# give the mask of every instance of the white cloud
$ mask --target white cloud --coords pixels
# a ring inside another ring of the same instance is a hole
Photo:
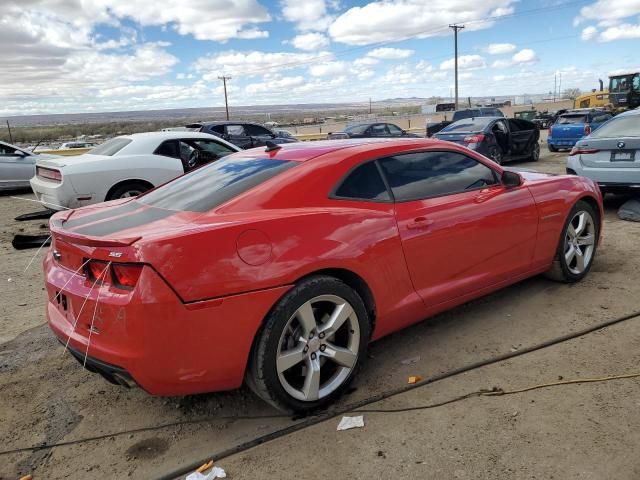
[[[386,60],[401,59],[407,58],[413,55],[414,51],[415,50],[384,47],[375,49],[367,53],[367,57]]]
[[[276,79],[272,79],[257,83],[250,84],[245,87],[245,91],[249,94],[253,95],[254,94],[266,93],[276,91],[285,91],[295,87],[301,86],[305,83],[305,79],[301,76],[296,76],[294,77],[283,77]]]
[[[484,58],[479,55],[463,55],[458,57],[458,66],[459,70],[468,70],[481,69],[486,67],[486,63]],[[455,61],[454,57],[441,63],[440,68],[442,70],[447,70],[454,69]]]
[[[310,33],[302,34],[298,35],[292,39],[291,44],[296,48],[301,50],[310,51],[316,51],[325,48],[329,45],[329,39],[325,35],[321,33],[312,32]]]
[[[490,16],[507,14],[515,0],[486,0],[482,2],[471,0],[432,0],[428,2],[421,0],[376,0],[365,5],[351,8],[339,16],[329,27],[329,32],[332,39],[338,42],[355,45],[366,45],[384,41],[400,40],[412,37],[425,38],[430,36],[451,34],[446,25],[454,23],[476,22],[467,24],[467,30],[476,30],[488,28],[494,23],[490,21],[478,22]]]
[[[335,76],[347,73],[349,69],[349,63],[342,61],[337,61],[333,62],[329,62],[311,66],[309,71],[312,76],[318,77],[331,76]]]
[[[333,19],[328,15],[325,0],[307,0],[303,1],[297,0],[282,0],[281,3],[283,17],[288,21],[296,24],[297,29],[303,31],[322,31],[326,30]]]
[[[509,43],[496,43],[488,45],[486,49],[487,53],[494,55],[508,54],[516,51],[516,45]]]
[[[378,59],[370,57],[364,56],[366,57],[359,58],[355,60],[354,59],[354,64],[360,66],[365,65],[369,66],[377,64],[380,62]]]
[[[590,26],[583,29],[581,35],[582,40],[588,41],[593,39],[597,36],[598,32],[597,28],[593,26]]]
[[[600,22],[613,22],[618,22],[625,18],[640,14],[640,0],[598,0],[592,4],[584,7],[580,11],[580,15],[573,21],[576,25],[585,20],[594,20]]]
[[[247,51],[249,52],[227,51],[210,56],[200,58],[194,64],[194,69],[203,76],[204,80],[212,80],[222,73],[231,74],[257,75],[266,73],[270,70],[276,69],[280,71],[299,67],[301,63],[312,63],[316,61],[325,61],[333,59],[329,52],[307,53],[275,52]]]
[[[640,24],[633,25],[625,23],[617,26],[610,27],[600,33],[598,40],[603,42],[607,42],[624,39],[635,39],[640,38]]]
[[[535,63],[539,60],[534,50],[530,49],[523,49],[518,52],[511,57],[511,59],[500,59],[493,62],[492,67],[497,69],[513,67],[513,66],[530,65]]]

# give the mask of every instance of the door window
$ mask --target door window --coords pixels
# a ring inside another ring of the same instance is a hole
[[[383,136],[388,134],[388,131],[385,124],[375,124],[377,125],[373,125],[370,129],[370,132],[372,136]]]
[[[154,154],[168,157],[180,159],[180,155],[178,147],[178,140],[170,140],[162,143],[156,150]]]
[[[226,128],[226,133],[231,136],[243,136],[247,135],[243,126],[241,125],[227,125]]]
[[[196,139],[189,142],[193,144],[200,150],[214,156],[218,158],[228,155],[236,151],[213,140],[204,140]]]
[[[249,136],[272,136],[272,132],[265,128],[257,125],[253,125],[249,124],[244,126],[245,130]]]
[[[0,144],[0,156],[15,156],[17,150],[14,148],[4,144]]]
[[[393,124],[387,124],[388,131],[389,131],[391,135],[397,136],[401,136],[403,133],[402,129]]]
[[[386,201],[390,201],[390,196],[374,161],[370,161],[358,167],[350,173],[338,187],[335,192],[336,197],[351,199]]]
[[[456,152],[440,151],[436,152],[432,151],[400,155],[384,158],[379,161],[396,201],[400,202],[417,200],[446,195],[484,188],[498,183],[496,176],[492,170],[483,164],[471,158]]]

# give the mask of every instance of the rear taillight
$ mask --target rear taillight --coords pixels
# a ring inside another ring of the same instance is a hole
[[[485,135],[483,134],[478,134],[474,135],[471,135],[464,137],[464,143],[468,144],[475,143],[480,143],[485,140]]]
[[[115,284],[120,287],[129,288],[134,288],[142,272],[142,265],[128,264],[113,264],[112,269],[113,279]]]
[[[36,169],[36,176],[50,180],[58,182],[62,182],[62,172],[58,170],[54,169],[37,166]]]
[[[584,129],[584,135],[586,136],[590,135],[591,131],[591,128],[589,124],[585,124]]]
[[[553,136],[553,126],[551,126],[549,127],[548,136]]]
[[[120,288],[129,289],[134,288],[142,272],[143,265],[139,264],[129,264],[109,262],[98,260],[89,260],[85,266],[85,273],[89,281],[93,283],[108,285],[113,285]]]
[[[576,147],[573,147],[568,156],[581,155],[594,154],[599,152],[599,150],[597,149],[592,149]]]

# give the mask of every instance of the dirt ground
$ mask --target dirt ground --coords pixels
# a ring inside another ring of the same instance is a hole
[[[153,398],[141,391],[119,388],[82,369],[74,359],[64,354],[45,323],[40,254],[25,272],[36,251],[15,251],[9,243],[16,232],[41,233],[43,221],[14,222],[15,215],[39,210],[38,205],[4,195],[0,196],[0,420],[0,450],[77,440],[92,436],[165,425],[160,428],[33,452],[0,454],[0,479],[14,479],[29,472],[37,479],[152,478],[270,432],[292,425],[295,420],[281,416],[244,389],[234,392],[176,398]],[[640,378],[605,382],[548,388],[511,396],[472,398],[438,408],[402,413],[366,413],[364,429],[336,432],[337,418],[219,461],[232,479],[348,478],[565,479],[640,478]],[[409,375],[430,376],[528,346],[639,310],[640,224],[620,221],[614,213],[624,198],[607,198],[604,240],[589,276],[577,285],[556,284],[538,276],[404,330],[371,345],[368,360],[344,403],[356,401],[405,385]],[[508,389],[578,377],[593,377],[640,372],[640,318],[555,346],[419,388],[366,407],[381,408],[414,406],[441,401],[470,391],[497,386]],[[549,154],[543,147],[543,157],[538,163],[522,162],[516,167],[563,173],[566,154]],[[22,192],[20,198],[34,198]]]

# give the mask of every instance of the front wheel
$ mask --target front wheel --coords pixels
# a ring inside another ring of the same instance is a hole
[[[247,384],[261,398],[281,410],[303,413],[311,411],[331,403],[343,393],[355,375],[365,354],[370,335],[370,326],[367,312],[362,300],[354,290],[336,278],[316,275],[305,280],[292,289],[279,301],[267,318],[255,344],[247,375]]]
[[[550,152],[558,152],[558,149],[554,146],[550,144],[548,144],[548,148]]]
[[[545,275],[554,280],[569,283],[577,282],[586,276],[590,269],[595,256],[599,231],[598,216],[593,207],[584,201],[578,201],[571,211],[565,224],[553,264],[550,270]]]

